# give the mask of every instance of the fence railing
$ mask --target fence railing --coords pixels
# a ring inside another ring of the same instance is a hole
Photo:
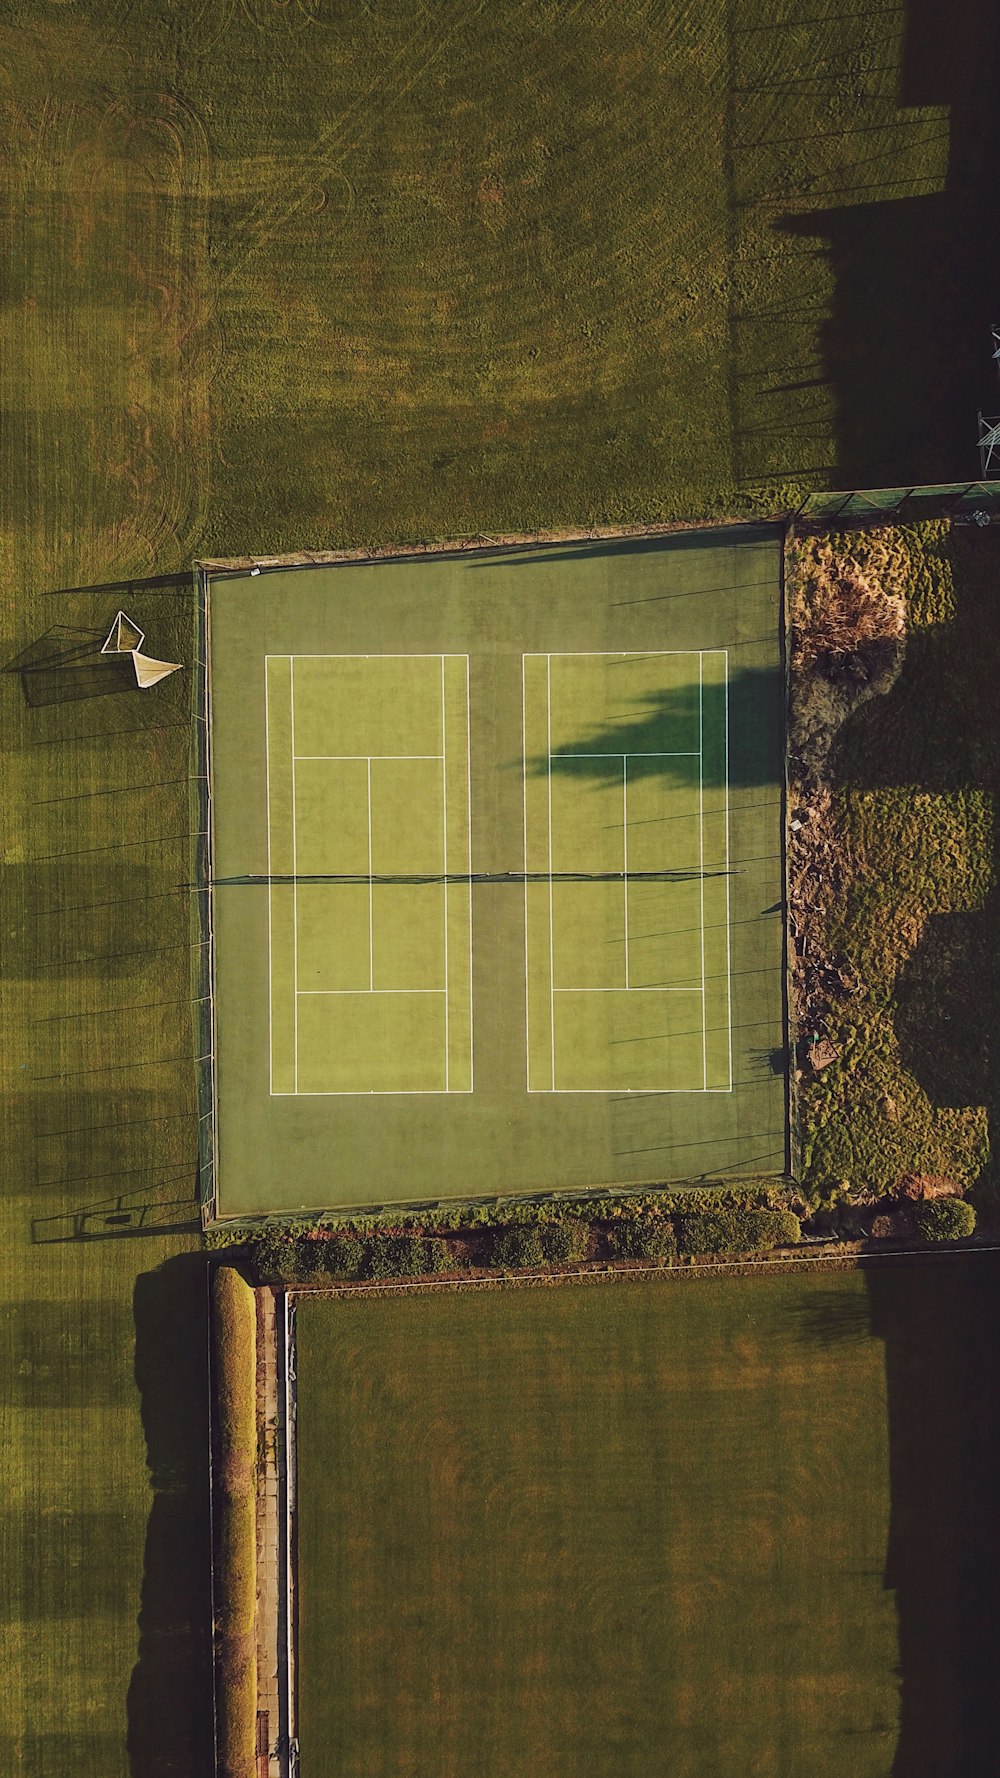
[[[967,517],[970,522],[985,524],[1000,521],[1000,480],[868,490],[820,492],[808,495],[794,513],[794,520],[830,524],[840,520],[856,522],[864,520],[894,522],[939,516]]]

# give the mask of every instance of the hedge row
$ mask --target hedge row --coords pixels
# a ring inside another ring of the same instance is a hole
[[[489,1266],[502,1270],[531,1269],[548,1264],[572,1263],[606,1255],[629,1260],[668,1261],[678,1255],[757,1254],[800,1238],[800,1222],[790,1210],[770,1207],[688,1210],[671,1215],[632,1208],[627,1214],[616,1204],[616,1218],[600,1223],[576,1217],[461,1231],[465,1237],[460,1249],[439,1233],[382,1232],[365,1237],[351,1230],[329,1235],[296,1236],[276,1226],[265,1230],[249,1244],[256,1272],[261,1282],[278,1283],[359,1280],[378,1281]]]
[[[218,1778],[254,1778],[257,1687],[255,1621],[257,1582],[255,1508],[257,1444],[256,1421],[256,1313],[253,1292],[234,1269],[222,1265],[213,1276],[213,1336],[215,1415],[215,1569],[217,1761]]]
[[[597,1225],[648,1214],[655,1219],[695,1210],[802,1209],[801,1195],[791,1186],[754,1181],[642,1193],[596,1194],[579,1198],[496,1200],[452,1206],[429,1204],[423,1207],[346,1216],[331,1213],[319,1218],[283,1219],[280,1224],[229,1223],[207,1230],[205,1240],[209,1248],[242,1247],[261,1240],[271,1229],[285,1237],[308,1237],[317,1233],[364,1238],[384,1234],[390,1217],[393,1231],[421,1235],[430,1227],[440,1234],[501,1230],[511,1227],[543,1228],[564,1225],[568,1219]]]

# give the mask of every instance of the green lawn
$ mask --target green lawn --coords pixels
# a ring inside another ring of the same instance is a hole
[[[407,1771],[519,1778],[526,1771],[622,1778],[658,1773],[840,1778],[849,1746],[851,1778],[888,1778],[898,1727],[896,1610],[883,1581],[891,1502],[885,1361],[859,1274],[611,1286],[359,1301],[298,1300],[299,1674],[302,1759],[352,1778],[395,1778]]]
[[[860,438],[875,481],[955,467],[976,401],[955,371],[979,350],[965,314],[968,245],[946,229],[950,124],[967,193],[992,160],[974,111],[983,44],[971,11],[914,56],[902,15],[811,4],[660,9],[466,4],[275,8],[261,0],[126,7],[118,0],[9,0],[0,29],[0,114],[6,265],[1,332],[0,531],[5,659],[57,623],[98,625],[123,601],[167,658],[191,658],[170,597],[57,601],[50,589],[186,569],[194,555],[727,510],[789,484],[830,480],[845,424]],[[144,1350],[171,1356],[158,1332],[138,1333],[132,1301],[178,1302],[192,1379],[198,1331],[184,1274],[156,1269],[191,1238],[144,1236],[58,1245],[32,1233],[97,1226],[122,1195],[154,1221],[190,1217],[196,1149],[189,1018],[187,771],[179,676],[154,693],[27,711],[15,678],[2,681],[5,953],[1,995],[5,1092],[2,1293],[11,1355],[1,1406],[8,1474],[4,1518],[5,1670],[0,1749],[21,1778],[109,1778],[198,1768],[189,1733],[201,1595],[181,1583],[199,1568],[202,1531],[185,1492],[205,1446],[194,1421],[160,1438],[162,1386],[143,1380]],[[928,353],[919,344],[929,290],[941,320]],[[878,267],[889,270],[889,299],[873,302]],[[147,1708],[151,1658],[161,1709]]]
[[[776,527],[745,527],[635,540],[461,552],[217,576],[209,583],[218,1196],[220,1215],[683,1180],[716,1174],[778,1175],[787,1164],[783,1004],[781,540]]]

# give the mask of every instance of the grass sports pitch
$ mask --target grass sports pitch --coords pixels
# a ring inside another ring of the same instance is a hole
[[[776,1172],[786,1163],[782,976],[780,547],[776,534],[763,530],[430,555],[211,577],[209,583],[212,848],[215,972],[218,1204],[221,1214],[702,1176],[717,1171]]]
[[[866,1283],[858,1273],[339,1300],[301,1295],[297,1304],[298,1452],[298,1727],[304,1764],[351,1778],[401,1774],[647,1778],[649,1773],[842,1777],[846,1745],[854,1778],[885,1778],[893,1759],[898,1704],[896,1609],[883,1575],[891,1503],[883,1342],[870,1333]]]

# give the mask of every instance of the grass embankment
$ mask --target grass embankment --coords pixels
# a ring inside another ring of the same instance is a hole
[[[255,1630],[256,1594],[256,1310],[253,1292],[233,1268],[220,1266],[213,1274],[213,1333],[215,1433],[215,1577],[217,1744],[219,1778],[251,1778],[254,1770],[257,1681]]]
[[[897,1710],[895,1611],[882,1581],[890,1512],[885,1375],[881,1342],[869,1336],[866,1281],[857,1274],[712,1282],[684,1292],[652,1282],[592,1291],[549,1290],[410,1298],[301,1299],[297,1312],[300,1726],[303,1762],[348,1778],[415,1772],[641,1778],[665,1770],[684,1778],[781,1772],[784,1778],[842,1778],[846,1744],[853,1778],[885,1778],[892,1763]]]
[[[835,1060],[816,1071],[803,1044],[799,1087],[805,1185],[815,1204],[856,1203],[915,1189],[914,1175],[948,1181],[993,1212],[983,1173],[989,1152],[988,1114],[995,1108],[998,999],[992,907],[995,880],[994,798],[1000,785],[1000,742],[995,724],[1000,645],[996,642],[1000,538],[945,522],[801,541],[789,553],[793,617],[802,635],[816,622],[817,586],[866,585],[889,597],[874,657],[868,642],[834,668],[819,701],[793,686],[791,905],[799,961],[796,992],[803,1037],[827,1039]],[[902,614],[903,651],[893,653],[894,608]],[[874,669],[866,688],[857,661]],[[858,691],[882,687],[858,707]]]

